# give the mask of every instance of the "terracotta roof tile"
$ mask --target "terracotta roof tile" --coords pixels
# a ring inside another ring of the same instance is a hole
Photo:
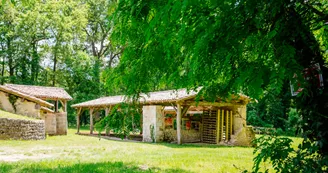
[[[41,99],[46,100],[72,100],[72,98],[63,88],[55,87],[36,86],[30,85],[25,85],[9,84],[5,84],[5,86],[12,89]]]
[[[4,92],[12,94],[26,99],[37,103],[41,105],[42,106],[53,107],[54,105],[43,100],[27,94],[21,92],[13,89],[9,87],[1,85],[0,86],[0,90]]]

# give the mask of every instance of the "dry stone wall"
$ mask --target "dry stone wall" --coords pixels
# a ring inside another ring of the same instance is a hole
[[[59,112],[61,113],[56,113],[56,134],[59,135],[67,135],[67,130],[68,126],[67,119],[67,113],[65,112]]]
[[[45,124],[43,120],[26,120],[16,119],[4,118],[0,118],[0,139],[5,139],[26,140],[41,140],[45,139]]]
[[[43,118],[45,122],[45,129],[47,134],[50,135],[55,135],[57,131],[56,124],[56,115],[53,113],[49,113],[45,114]]]
[[[200,131],[196,130],[181,130],[182,143],[183,142],[200,142],[201,140],[201,135]],[[164,132],[164,141],[170,142],[175,141],[177,141],[177,131],[173,129],[165,129]]]

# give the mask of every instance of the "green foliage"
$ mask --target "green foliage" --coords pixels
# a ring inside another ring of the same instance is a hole
[[[260,172],[260,165],[266,163],[270,163],[275,171],[278,172],[323,172],[327,170],[328,157],[322,156],[318,154],[319,148],[312,142],[306,139],[299,145],[297,149],[292,147],[292,139],[284,137],[271,136],[265,135],[267,136],[262,136],[254,141],[257,145],[254,151],[256,155],[254,159],[253,172]],[[269,169],[266,169],[265,172],[269,172]]]
[[[159,1],[141,0],[135,1],[123,0],[118,3],[117,10],[114,17],[115,30],[112,38],[117,43],[125,46],[120,63],[115,70],[116,75],[108,78],[120,86],[125,86],[126,94],[132,95],[153,90],[154,84],[160,85],[165,84],[172,88],[183,88],[194,89],[203,85],[200,95],[209,100],[219,97],[224,98],[242,93],[259,100],[268,97],[270,104],[263,106],[263,121],[276,127],[285,126],[287,118],[289,106],[285,103],[283,94],[287,93],[289,82],[298,84],[304,89],[295,99],[295,105],[302,118],[300,124],[303,136],[311,141],[313,145],[318,147],[318,159],[313,161],[320,163],[322,158],[328,155],[328,135],[327,114],[328,80],[324,80],[324,87],[318,87],[318,78],[312,71],[304,79],[305,68],[312,64],[319,63],[324,79],[328,77],[328,69],[325,63],[327,38],[325,32],[327,28],[327,8],[328,4],[325,0],[321,1],[283,1],[231,0],[220,2],[210,0],[180,1],[169,0]],[[305,161],[304,164],[311,166],[311,162]],[[304,151],[310,145],[305,145]],[[287,149],[285,153],[291,151]],[[298,164],[289,164],[295,166]]]
[[[16,112],[16,101],[17,101],[19,97],[15,95],[11,94],[10,93],[8,97],[9,101],[13,107]]]
[[[155,139],[155,134],[154,125],[150,125],[150,133],[153,144],[156,140]]]
[[[103,88],[106,81],[103,72],[118,63],[121,47],[119,46],[113,46],[110,37],[112,30],[112,22],[108,19],[115,6],[115,1],[97,0],[80,0],[82,1],[51,0],[47,1],[37,0],[31,1],[2,1],[0,8],[0,83],[11,83],[63,87],[75,100],[68,102],[68,115],[69,125],[76,123],[75,117],[76,111],[69,106],[72,104],[77,103],[107,95],[109,92]],[[84,115],[82,124],[88,123]]]
[[[122,105],[117,105],[113,107],[109,115],[102,119],[97,123],[95,125],[96,130],[100,133],[104,130],[108,131],[111,130],[115,133],[119,135],[122,139],[129,136],[131,133],[135,133],[140,132],[141,128],[141,125],[140,120],[141,116],[139,108],[136,106],[131,105],[127,104],[120,104]]]

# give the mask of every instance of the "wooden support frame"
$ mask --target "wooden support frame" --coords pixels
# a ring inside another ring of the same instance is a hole
[[[93,134],[94,127],[93,126],[93,114],[94,108],[90,108],[89,112],[90,116],[90,134]]]
[[[111,110],[112,106],[108,107],[106,107],[105,110],[105,115],[106,117],[110,115],[109,114]],[[109,132],[108,127],[106,124],[105,130],[106,136],[109,136],[110,134],[110,130]]]
[[[229,126],[230,130],[230,138],[231,140],[232,132],[232,126],[233,128],[232,123],[233,123],[232,119],[233,115],[232,117],[232,111],[230,109],[230,128]]]
[[[179,144],[183,143],[181,141],[181,119],[182,115],[180,114],[182,114],[181,105],[180,103],[177,103],[177,116],[176,120],[177,126],[177,143]]]
[[[220,127],[221,123],[221,116],[220,118],[221,111],[222,110],[218,109],[217,114],[217,135],[216,142],[217,144],[222,140],[222,136],[221,125]]]
[[[77,134],[81,133],[80,132],[80,115],[82,111],[82,108],[81,107],[77,109],[76,121],[77,125],[76,123],[77,129]]]
[[[229,115],[230,117],[229,112],[230,111],[226,110],[226,116],[225,114],[226,120],[226,125],[225,123],[226,130],[225,128],[226,136],[226,141],[229,141],[230,139],[230,137],[229,130],[230,132],[229,127]]]
[[[221,128],[220,126],[221,130],[221,137],[222,135],[221,142],[223,139],[223,134],[224,120],[224,110],[221,110],[221,123],[220,121],[221,125]]]
[[[64,112],[67,112],[67,101],[65,100],[58,100],[61,102],[63,109]]]
[[[55,110],[53,111],[58,112],[58,100],[55,100],[54,108]]]

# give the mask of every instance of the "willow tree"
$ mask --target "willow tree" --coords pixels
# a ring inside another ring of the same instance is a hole
[[[261,1],[253,0],[227,0],[222,2],[210,0],[185,0],[181,1],[169,0],[156,1],[146,0],[137,0],[133,1],[121,0],[118,5],[115,17],[115,40],[121,45],[126,45],[117,72],[122,75],[115,79],[120,83],[125,85],[127,94],[132,94],[150,91],[153,82],[166,83],[177,88],[186,87],[190,89],[203,86],[201,93],[209,99],[217,97],[226,97],[232,94],[243,93],[255,99],[263,97],[263,90],[279,95],[286,80],[296,84],[303,89],[295,98],[299,110],[303,118],[302,126],[304,137],[310,140],[311,145],[319,155],[318,160],[327,159],[328,151],[328,126],[327,122],[328,90],[328,72],[324,62],[327,57],[328,29],[328,1],[294,0]],[[318,73],[323,74],[323,87],[318,78]]]

